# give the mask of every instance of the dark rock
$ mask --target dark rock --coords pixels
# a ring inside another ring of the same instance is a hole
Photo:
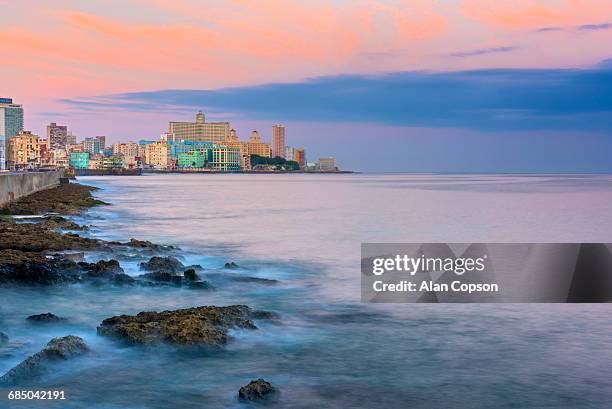
[[[107,261],[101,260],[95,263],[88,263],[82,262],[78,264],[86,271],[85,276],[91,278],[106,278],[110,279],[114,278],[118,274],[123,274],[124,271],[120,264],[117,260],[112,259]]]
[[[4,344],[8,343],[9,339],[8,335],[3,332],[0,331],[0,345],[4,345]]]
[[[18,365],[10,370],[0,378],[0,384],[9,385],[14,385],[32,376],[38,375],[46,369],[45,366],[50,363],[63,360],[67,360],[76,356],[81,355],[89,351],[89,348],[83,339],[76,336],[70,335],[64,337],[52,339],[43,350],[27,358]]]
[[[132,238],[128,242],[120,244],[134,248],[146,249],[154,251],[161,251],[177,249],[173,246],[167,245],[161,245],[154,243],[150,241],[143,240],[139,240]]]
[[[278,280],[262,278],[258,277],[246,276],[233,276],[228,278],[234,281],[252,283],[266,285],[275,285],[279,283],[279,281]]]
[[[91,192],[97,190],[97,188],[73,183],[60,185],[54,188],[39,191],[6,204],[0,208],[0,212],[4,214],[21,215],[34,215],[50,213],[69,214],[78,214],[83,210],[95,206],[105,204],[104,202],[97,200],[92,197]]]
[[[48,323],[61,322],[66,320],[65,318],[57,316],[55,314],[47,312],[47,313],[32,315],[26,318],[26,320],[30,322],[41,323]]]
[[[192,281],[198,281],[200,278],[196,272],[195,269],[191,268],[188,269],[183,272],[183,275],[187,280]]]
[[[96,328],[100,335],[117,337],[130,343],[150,345],[165,343],[180,345],[213,346],[219,346],[225,344],[229,339],[228,330],[233,328],[252,329],[257,329],[251,318],[253,312],[249,307],[242,305],[235,305],[226,307],[206,306],[159,312],[141,312],[134,316],[122,315],[106,319]]]
[[[206,281],[197,281],[195,282],[190,282],[187,287],[190,289],[194,289],[209,290],[214,288],[215,287],[208,282]]]
[[[56,215],[53,215],[42,218],[38,225],[46,229],[53,230],[61,229],[62,230],[88,230],[88,227],[80,225],[65,218],[61,216]]]
[[[227,262],[224,264],[224,268],[229,269],[236,269],[240,267],[234,262]]]
[[[141,270],[152,271],[162,271],[174,274],[181,272],[186,268],[179,260],[174,257],[168,256],[166,257],[154,256],[148,261],[139,264]]]
[[[251,381],[249,384],[240,388],[238,394],[240,399],[245,400],[254,401],[262,399],[267,397],[275,392],[275,388],[268,382],[261,378]]]
[[[110,280],[114,283],[120,285],[129,285],[134,284],[136,280],[132,277],[126,274],[120,273],[122,274],[117,274]]]
[[[50,285],[74,283],[80,281],[80,269],[76,262],[67,259],[60,255],[48,257],[43,254],[35,252],[26,252],[15,250],[0,250],[0,284],[43,285]]]
[[[103,242],[95,239],[81,237],[77,234],[65,233],[64,234],[51,230],[42,228],[38,225],[33,223],[16,223],[13,221],[4,219],[0,221],[0,250],[16,250],[27,252],[59,251],[72,250],[90,250],[100,248]]]
[[[178,276],[179,280],[182,277],[166,272],[162,272],[158,271],[156,272],[148,273],[138,276],[142,278],[153,281],[160,282],[165,282],[169,283],[175,281]]]

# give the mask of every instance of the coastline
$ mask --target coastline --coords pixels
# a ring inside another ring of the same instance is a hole
[[[15,201],[1,208],[0,233],[0,287],[14,291],[28,291],[47,288],[74,286],[91,289],[118,288],[128,291],[132,288],[158,288],[165,291],[213,291],[216,287],[202,277],[203,268],[199,265],[183,265],[179,248],[131,238],[127,241],[107,241],[81,233],[89,231],[90,226],[80,225],[68,218],[82,214],[92,207],[109,205],[93,197],[94,187],[72,183],[38,192]],[[171,346],[179,351],[184,348],[211,349],[223,348],[232,337],[229,332],[235,330],[258,330],[256,322],[263,320],[278,320],[278,315],[272,312],[255,310],[245,305],[211,306],[195,305],[191,307],[160,312],[144,311],[132,316],[127,315],[113,316],[110,312],[93,334],[114,340],[118,345]],[[24,360],[0,377],[0,385],[8,386],[34,385],[44,376],[53,371],[66,360],[93,353],[95,348],[78,335],[68,334],[51,339],[43,349],[33,355],[23,356]],[[50,311],[41,311],[37,314],[27,317],[27,321],[47,325],[65,322],[67,318],[58,316]],[[261,382],[253,381],[246,386],[236,385],[247,400],[259,399],[275,389],[267,382],[262,380],[270,388],[264,395],[252,394],[250,389],[262,386]],[[119,260],[142,259],[139,264],[140,274],[136,276],[126,274]],[[11,343],[12,331],[0,322],[0,347]],[[229,262],[224,266],[228,271],[239,267],[234,262]],[[270,285],[274,280],[263,280],[257,284]],[[86,254],[95,254],[95,259],[87,262]]]

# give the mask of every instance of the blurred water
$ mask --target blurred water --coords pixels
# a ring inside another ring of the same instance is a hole
[[[121,408],[161,408],[242,407],[236,398],[237,388],[260,376],[270,381],[282,390],[275,407],[426,408],[432,407],[561,408],[607,408],[612,397],[612,337],[609,305],[367,305],[359,303],[359,254],[361,242],[611,242],[612,176],[374,175],[226,175],[218,174],[80,178],[81,182],[102,188],[96,195],[113,206],[93,209],[77,221],[95,225],[90,234],[103,238],[125,240],[131,237],[178,245],[187,264],[198,263],[209,269],[218,291],[207,292],[170,288],[127,288],[76,286],[42,289],[0,289],[2,299],[0,329],[11,336],[10,346],[0,349],[0,371],[5,371],[44,345],[51,337],[74,334],[84,337],[94,350],[88,357],[65,363],[36,381],[35,386],[65,388],[70,399],[56,407]],[[240,303],[280,313],[280,324],[260,322],[258,331],[237,331],[224,351],[195,353],[166,348],[130,348],[95,335],[95,327],[102,319],[116,314],[213,304],[225,305]],[[24,324],[25,316],[48,311],[70,318],[66,324],[39,327]],[[281,280],[278,286],[239,282],[222,279],[227,273]],[[237,271],[222,270],[225,261],[235,261],[244,268]],[[122,264],[129,274],[137,274],[137,259]]]

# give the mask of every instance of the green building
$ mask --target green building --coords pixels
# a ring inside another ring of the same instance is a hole
[[[178,167],[182,169],[187,168],[203,168],[207,166],[208,160],[208,151],[206,150],[202,151],[198,150],[183,152],[178,153],[177,158],[178,159],[177,163]]]
[[[87,169],[89,165],[89,153],[87,152],[72,152],[70,155],[70,164],[72,168],[77,169]]]
[[[105,169],[118,169],[123,168],[123,157],[120,155],[113,155],[108,157],[104,157],[102,160],[102,167]]]

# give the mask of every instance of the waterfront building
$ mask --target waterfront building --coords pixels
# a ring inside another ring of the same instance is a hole
[[[230,128],[229,122],[206,122],[204,114],[200,111],[196,115],[196,122],[169,122],[168,141],[176,142],[185,141],[202,142],[223,143],[229,140]]]
[[[97,155],[101,152],[102,148],[101,149],[100,140],[97,138],[89,137],[84,139],[82,143],[83,151],[87,152],[91,155]]]
[[[239,148],[242,155],[257,155],[265,157],[270,157],[270,144],[262,142],[259,136],[259,132],[255,130],[251,132],[251,138],[247,141],[239,141],[237,137],[233,141],[231,140],[223,144],[224,145]]]
[[[88,169],[102,169],[103,161],[101,155],[90,155],[88,166]]]
[[[170,163],[171,158],[170,151],[170,145],[163,141],[158,141],[153,143],[145,145],[145,163],[156,169],[167,169]]]
[[[285,128],[282,124],[277,124],[272,126],[272,157],[280,157],[284,158],[285,154]]]
[[[241,170],[242,160],[242,156],[239,148],[235,147],[220,145],[214,145],[212,149],[212,156],[210,162],[210,167],[215,170],[222,171],[237,171]]]
[[[24,123],[23,117],[24,117],[22,105],[13,103],[12,98],[0,98],[0,170],[6,170],[6,165],[9,145],[8,141],[20,132],[23,131]]]
[[[193,151],[182,152],[178,154],[177,163],[178,168],[183,169],[193,168],[198,169],[205,168],[208,163],[208,154],[209,150],[191,150]]]
[[[88,169],[89,167],[89,153],[85,152],[74,152],[70,153],[70,166],[75,169]]]
[[[67,126],[62,125],[58,125],[54,122],[51,122],[46,128],[46,137],[49,141],[50,145],[50,149],[54,150],[57,149],[65,149],[68,143],[68,131]]]
[[[98,142],[100,147],[100,150],[104,150],[106,147],[106,136],[102,135],[100,135],[95,137],[95,138]]]
[[[241,166],[242,170],[250,170],[252,169],[251,160],[251,155],[249,154],[241,153]]]
[[[290,146],[286,146],[284,152],[284,158],[289,161],[293,161],[295,157],[295,150],[294,148]]]
[[[120,169],[124,167],[123,155],[112,155],[110,156],[106,156],[102,158],[102,169]]]
[[[315,167],[317,171],[321,171],[330,172],[337,171],[338,169],[336,165],[335,158],[331,157],[327,157],[323,158],[319,158],[317,162]]]
[[[305,149],[303,148],[296,148],[295,151],[294,160],[299,164],[300,168],[300,170],[304,170],[307,162],[306,163],[306,158]]]
[[[77,140],[76,135],[75,135],[70,131],[68,131],[66,137],[66,147],[70,146],[71,145],[75,145],[77,144]]]
[[[34,168],[41,165],[41,159],[40,148],[41,144],[38,135],[34,134],[29,131],[22,131],[9,139],[8,159],[7,161],[9,169]]]
[[[195,151],[199,151],[205,153],[213,147],[213,143],[207,142],[179,141],[181,142],[169,142],[170,150],[170,155],[174,158],[178,158],[178,155],[182,153],[186,153]]]

